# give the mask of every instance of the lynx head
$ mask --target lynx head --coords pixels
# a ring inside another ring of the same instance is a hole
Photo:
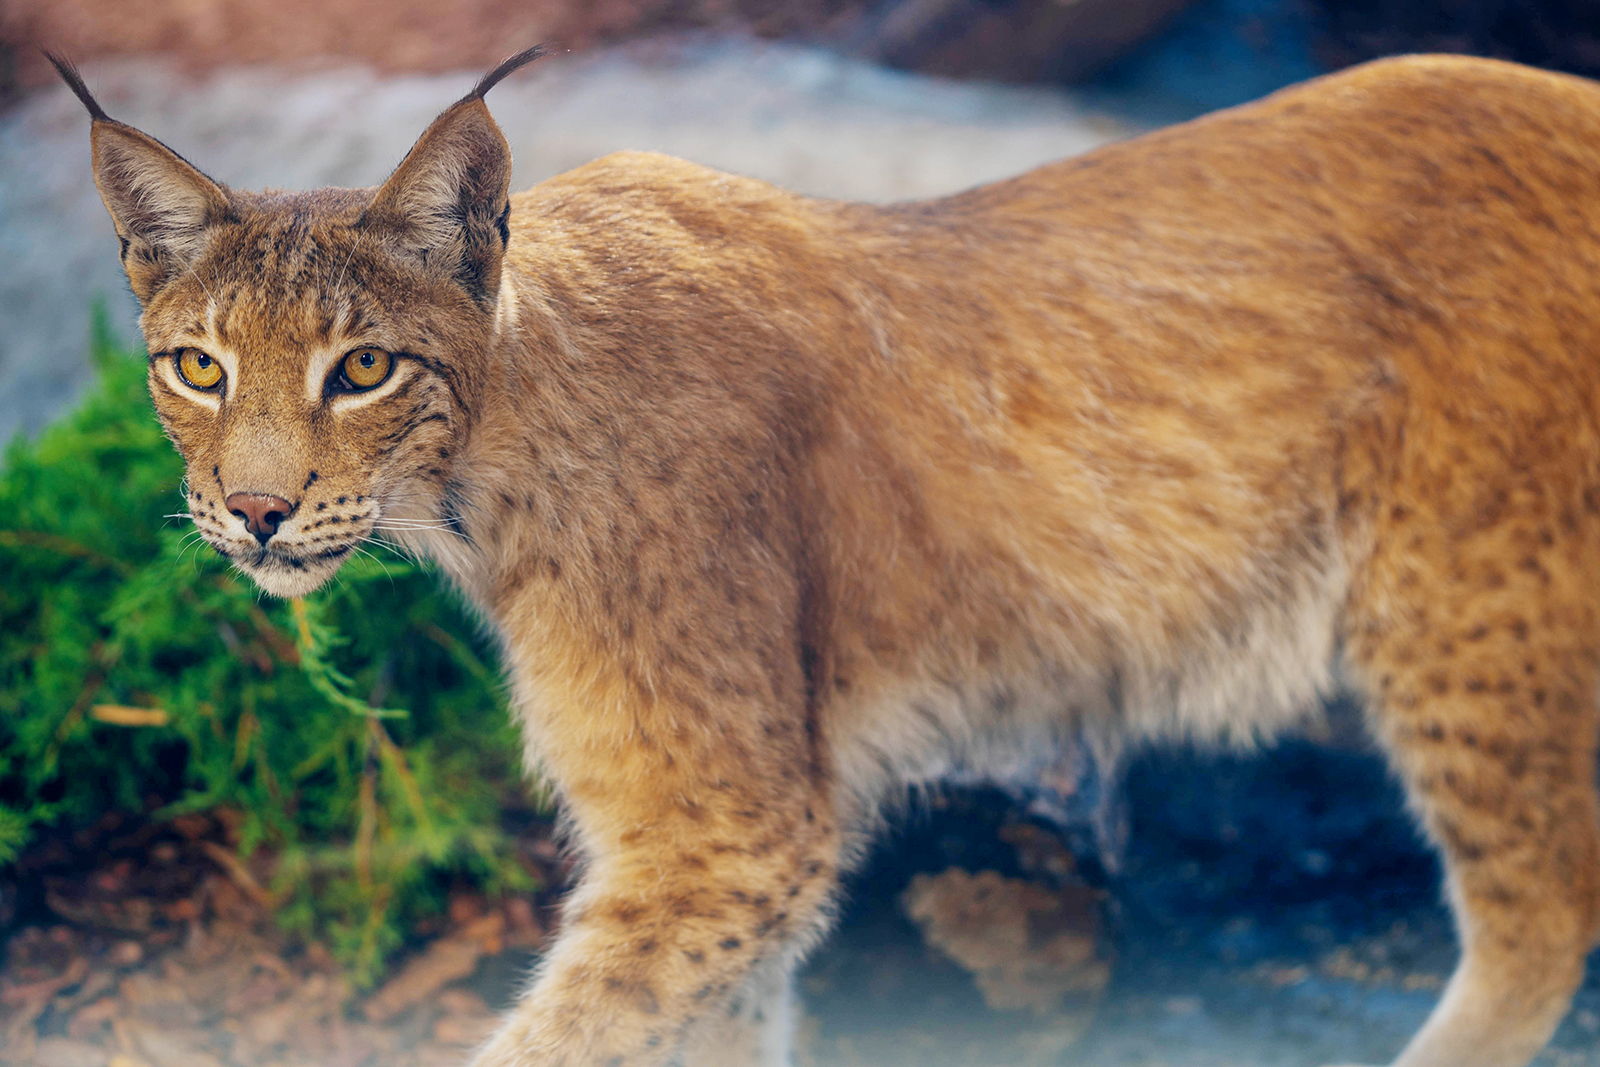
[[[161,422],[187,463],[186,504],[200,533],[219,551],[272,595],[300,596],[322,584],[375,528],[453,522],[453,466],[481,401],[508,229],[510,149],[482,99],[496,81],[541,54],[535,47],[505,61],[432,124],[379,188],[244,193],[215,182],[157,140],[106,115],[70,63],[49,57],[92,115],[91,145],[96,184],[114,224],[149,354],[149,387]]]

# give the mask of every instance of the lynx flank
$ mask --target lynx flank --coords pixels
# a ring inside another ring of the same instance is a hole
[[[1600,819],[1595,788],[1600,637],[1600,86],[1497,62],[1425,57],[1382,62],[944,200],[883,207],[815,200],[655,154],[614,154],[508,198],[509,150],[482,97],[534,51],[510,59],[440,117],[378,189],[248,193],[218,185],[152,138],[107,117],[69,66],[57,65],[92,114],[93,166],[142,315],[155,408],[188,465],[189,510],[213,546],[273,595],[310,593],[381,523],[441,566],[498,629],[528,750],[559,792],[585,867],[534,985],[475,1061],[477,1067],[780,1065],[788,1060],[790,972],[827,926],[841,871],[859,854],[885,801],[955,760],[980,767],[1020,745],[1072,735],[1250,738],[1282,729],[1337,685],[1352,689],[1444,862],[1462,959],[1433,1015],[1395,1062],[1406,1067],[1517,1067],[1538,1052],[1565,1011],[1600,927]]]

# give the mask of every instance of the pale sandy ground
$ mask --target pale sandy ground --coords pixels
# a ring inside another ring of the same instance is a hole
[[[616,149],[653,149],[818,195],[886,201],[946,194],[1091,148],[1127,131],[1060,92],[942,81],[894,72],[810,48],[733,39],[697,39],[551,57],[497,87],[490,100],[517,159],[513,186],[522,187]],[[222,182],[244,186],[370,185],[382,179],[433,116],[469,88],[478,74],[382,78],[362,69],[299,71],[259,68],[227,71],[196,79],[156,60],[87,64],[84,74],[111,115],[152,133]],[[133,337],[135,308],[116,262],[114,237],[88,172],[87,116],[63,86],[33,95],[0,117],[0,437],[41,426],[70,402],[87,378],[86,343],[90,300],[105,297],[123,334]]]

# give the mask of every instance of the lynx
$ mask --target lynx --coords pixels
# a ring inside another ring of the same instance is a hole
[[[106,116],[69,64],[56,65],[92,115],[93,167],[142,316],[154,406],[188,466],[188,509],[210,544],[272,595],[301,596],[323,584],[381,522],[440,565],[498,631],[527,748],[562,801],[583,871],[532,988],[473,1062],[479,1067],[780,1065],[788,1061],[791,971],[825,929],[845,870],[906,785],[1072,736],[1240,740],[1273,735],[1338,687],[1364,698],[1370,727],[1443,859],[1462,957],[1434,1013],[1394,1062],[1405,1067],[1516,1067],[1539,1051],[1566,1010],[1600,927],[1600,810],[1595,789],[1600,662],[1600,86],[1497,62],[1429,56],[1380,62],[942,200],[881,206],[821,201],[656,154],[613,154],[508,198],[509,151],[483,96],[537,50],[508,59],[437,119],[379,188],[249,193],[221,186],[154,139]]]

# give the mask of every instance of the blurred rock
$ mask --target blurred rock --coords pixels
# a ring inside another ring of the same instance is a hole
[[[900,0],[882,5],[867,20],[865,53],[892,65],[929,74],[1020,82],[1082,82],[1161,30],[1190,0]]]
[[[437,72],[486,67],[527,45],[547,41],[557,52],[582,51],[598,44],[663,32],[702,28],[740,29],[772,38],[827,27],[833,19],[862,6],[857,0],[456,0],[448,5],[426,0],[86,0],[8,0],[0,9],[0,40],[14,49],[12,58],[24,83],[40,84],[53,77],[35,51],[42,46],[80,58],[161,54],[180,58],[191,71],[254,63],[360,63],[388,72]]]
[[[423,952],[409,961],[384,985],[366,1001],[363,1011],[370,1021],[383,1022],[420,1004],[448,984],[471,975],[483,955],[499,951],[504,919],[501,913],[492,913],[471,923],[449,937],[434,942]]]
[[[0,94],[8,83],[41,84],[51,76],[36,52],[40,46],[82,58],[159,54],[180,58],[191,70],[246,63],[362,62],[387,72],[436,72],[486,66],[525,45],[547,41],[558,51],[584,51],[599,44],[693,29],[737,30],[769,38],[787,37],[837,44],[864,56],[923,73],[1022,82],[1083,80],[1149,37],[1193,0],[601,0],[463,0],[447,5],[421,0],[13,0],[0,7],[0,40],[7,48],[0,70]]]
[[[1384,55],[1411,52],[1457,52],[1505,59],[1592,77],[1600,76],[1600,18],[1594,4],[1569,0],[1520,0],[1512,4],[1501,0],[1306,0],[1318,30],[1317,52],[1329,66],[1343,66]]]
[[[902,899],[908,915],[920,925],[926,941],[972,972],[988,1006],[997,1010],[1029,1009],[1040,1015],[1068,1013],[1086,1025],[1096,999],[1109,980],[1111,967],[1098,951],[1101,893],[1082,885],[1052,890],[988,870],[973,874],[954,867],[937,875],[915,875]]]
[[[36,1067],[106,1067],[108,1057],[103,1049],[90,1043],[61,1037],[49,1037],[39,1040],[33,1053]]]

